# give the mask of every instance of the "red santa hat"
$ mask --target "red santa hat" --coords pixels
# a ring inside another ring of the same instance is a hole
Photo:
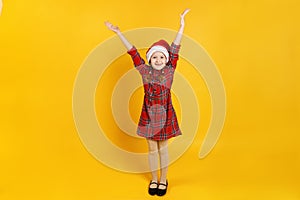
[[[170,47],[168,43],[164,40],[160,40],[151,45],[151,47],[147,50],[146,55],[147,61],[150,62],[151,57],[153,54],[154,53],[158,51],[162,52],[165,55],[167,63],[169,59],[169,53]]]

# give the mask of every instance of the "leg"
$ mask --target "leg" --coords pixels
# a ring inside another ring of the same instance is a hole
[[[168,154],[168,140],[163,140],[165,141],[159,141],[158,144],[159,148],[160,162],[161,171],[160,178],[160,183],[166,184],[167,180],[167,174],[169,161]],[[159,188],[164,189],[164,187],[160,188],[162,187]]]
[[[149,164],[151,172],[152,177],[152,181],[157,182],[158,180],[157,171],[158,173],[158,142],[153,140],[147,140],[149,152],[148,157]],[[152,183],[153,187],[157,185],[153,184]]]

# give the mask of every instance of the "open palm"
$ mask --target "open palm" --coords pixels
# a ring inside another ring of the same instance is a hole
[[[111,23],[107,21],[106,20],[105,24],[109,30],[111,30],[117,33],[117,32],[121,32],[120,31],[119,27],[115,26]]]

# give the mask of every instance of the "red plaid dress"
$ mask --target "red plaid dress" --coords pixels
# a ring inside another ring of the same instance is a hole
[[[140,56],[136,48],[134,47],[127,52],[132,57],[135,67],[139,72],[141,74],[144,88],[144,98],[142,110],[137,130],[137,134],[148,139],[155,140],[165,140],[182,134],[180,129],[178,123],[175,111],[172,104],[171,95],[170,91],[172,84],[178,58],[178,52],[181,45],[176,45],[172,42],[169,53],[169,60],[166,66],[162,70],[157,70],[148,65],[146,65],[144,60]]]

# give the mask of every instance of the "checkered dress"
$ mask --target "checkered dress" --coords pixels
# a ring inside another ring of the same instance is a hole
[[[142,77],[144,88],[144,98],[142,110],[137,130],[137,134],[148,139],[155,140],[165,140],[182,134],[180,129],[178,123],[175,111],[172,104],[171,95],[170,91],[172,84],[178,58],[178,52],[181,45],[176,45],[172,42],[169,53],[169,60],[166,66],[162,70],[157,70],[148,65],[146,65],[144,60],[140,56],[136,48],[134,47],[128,51],[128,54],[131,55],[133,61],[136,69],[138,70]]]

